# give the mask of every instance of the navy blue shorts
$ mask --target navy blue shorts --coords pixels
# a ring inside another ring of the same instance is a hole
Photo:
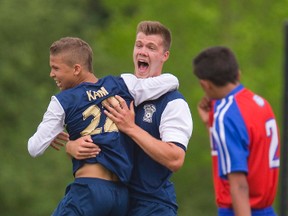
[[[252,209],[252,216],[277,216],[272,207],[267,207],[269,208],[259,209]],[[222,208],[218,208],[218,216],[234,216],[233,210],[232,209]]]
[[[76,178],[74,182],[67,186],[65,196],[60,202],[55,210],[52,215],[55,216],[113,216],[125,216],[127,212],[128,208],[129,200],[129,196],[127,187],[123,184],[119,182],[114,182],[101,179],[93,178]]]
[[[170,207],[165,205],[153,202],[142,200],[137,200],[132,198],[131,200],[130,198],[130,205],[128,213],[128,216],[177,216],[177,211]]]

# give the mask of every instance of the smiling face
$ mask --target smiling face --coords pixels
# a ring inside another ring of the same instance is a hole
[[[139,32],[136,37],[133,54],[134,70],[136,77],[140,78],[144,78],[158,76],[162,73],[163,64],[169,57],[169,51],[164,51],[163,40],[161,35],[155,34],[147,35],[142,32]]]
[[[51,69],[50,73],[50,77],[54,79],[59,89],[62,90],[68,89],[74,87],[77,83],[76,69],[74,65],[71,66],[66,63],[64,54],[58,54],[56,55],[50,55],[50,65]]]

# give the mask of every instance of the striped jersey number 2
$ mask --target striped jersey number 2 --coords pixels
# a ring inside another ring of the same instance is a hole
[[[275,119],[270,119],[272,120],[267,121],[265,127],[266,125],[266,135],[269,137],[271,137],[271,140],[269,150],[269,164],[270,168],[274,168],[279,167],[280,163],[279,157],[276,155],[279,143],[278,142],[278,134],[277,127]]]

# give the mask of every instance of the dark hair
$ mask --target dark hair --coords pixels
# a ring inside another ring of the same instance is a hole
[[[93,68],[92,61],[93,52],[91,48],[88,43],[79,38],[75,37],[64,37],[59,40],[55,41],[50,47],[50,55],[56,55],[60,54],[64,57],[66,64],[71,66],[75,64],[80,64],[88,70],[88,71],[93,72]]]
[[[237,83],[238,79],[239,70],[237,61],[235,56],[229,48],[220,46],[212,47],[206,49],[201,52],[194,58],[193,63],[194,68],[193,72],[199,79],[208,80],[214,84],[218,86],[223,86],[229,83]]]
[[[171,31],[161,23],[157,21],[143,21],[138,24],[136,34],[138,34],[139,32],[143,32],[146,35],[161,35],[163,42],[164,51],[169,51],[170,47],[171,47],[172,39]]]

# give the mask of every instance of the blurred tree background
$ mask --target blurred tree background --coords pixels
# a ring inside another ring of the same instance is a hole
[[[1,124],[0,137],[1,150],[0,155],[1,172],[0,177],[0,208],[2,216],[15,216],[22,215],[49,216],[63,195],[66,185],[73,180],[71,164],[64,151],[57,152],[50,149],[40,158],[30,158],[27,149],[27,140],[35,131],[46,109],[51,96],[58,91],[54,82],[49,76],[49,47],[54,41],[66,36],[77,36],[88,42],[94,50],[94,70],[98,78],[109,74],[118,75],[123,72],[133,72],[132,52],[134,44],[136,26],[140,20],[158,20],[170,28],[173,36],[173,41],[170,58],[164,68],[166,72],[172,72],[179,78],[181,91],[188,101],[193,117],[194,125],[193,136],[190,141],[184,166],[181,170],[174,174],[173,180],[176,187],[179,206],[179,216],[208,215],[216,215],[216,210],[211,175],[209,143],[207,132],[197,115],[196,105],[203,94],[201,89],[192,73],[191,64],[193,57],[204,48],[215,45],[223,45],[231,47],[237,55],[242,71],[242,83],[260,95],[264,96],[273,105],[280,127],[282,123],[283,55],[283,25],[286,20],[288,1],[249,0],[235,1],[221,0],[217,1],[201,0],[203,1],[173,0],[160,1],[150,0],[141,1],[91,0],[48,0],[0,0],[0,75],[0,120]]]

